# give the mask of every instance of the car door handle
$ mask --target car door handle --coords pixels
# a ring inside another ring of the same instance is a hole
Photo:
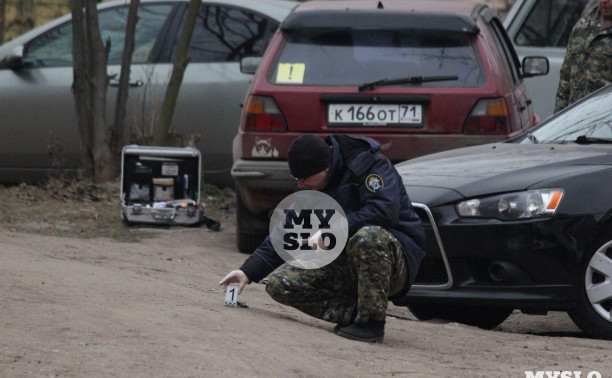
[[[137,80],[135,81],[129,81],[128,85],[130,86],[128,87],[139,87],[144,85],[144,82],[141,80]],[[114,87],[118,87],[119,85],[119,81],[117,80],[111,80],[109,83],[110,86]]]

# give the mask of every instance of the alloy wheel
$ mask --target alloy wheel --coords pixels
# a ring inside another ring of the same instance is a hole
[[[593,255],[588,265],[585,277],[585,286],[588,298],[595,311],[607,321],[612,322],[612,239],[600,247]]]

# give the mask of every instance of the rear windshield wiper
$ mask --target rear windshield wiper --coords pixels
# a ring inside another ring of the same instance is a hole
[[[575,141],[576,144],[610,144],[612,143],[612,139],[608,138],[601,138],[587,137],[586,135],[582,135],[582,136],[577,137]]]
[[[377,86],[384,85],[411,84],[420,84],[426,82],[442,81],[451,80],[458,80],[458,76],[454,75],[448,75],[444,76],[413,76],[404,78],[394,79],[384,79],[366,83],[363,84],[358,87],[358,90],[361,91],[368,89],[373,89]]]

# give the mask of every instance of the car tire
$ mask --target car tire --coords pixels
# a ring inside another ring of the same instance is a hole
[[[236,190],[237,203],[236,218],[237,247],[240,253],[251,254],[264,241],[268,233],[268,224],[269,222],[267,214],[256,214],[247,209],[240,195],[239,190]]]
[[[501,324],[512,313],[513,309],[496,307],[481,307],[440,304],[420,303],[413,303],[407,306],[411,312],[417,319],[422,320],[440,319],[478,327],[482,329],[490,330]]]
[[[570,317],[576,325],[588,335],[595,338],[612,340],[612,229],[608,229],[603,235],[596,240],[593,250],[589,255],[588,259],[582,268],[582,274],[581,274],[579,306],[568,311]]]

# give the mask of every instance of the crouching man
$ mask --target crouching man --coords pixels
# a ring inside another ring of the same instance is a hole
[[[334,330],[339,336],[365,342],[381,342],[384,337],[385,318],[389,298],[404,295],[409,289],[424,255],[425,236],[420,219],[413,210],[400,176],[389,160],[380,153],[380,145],[370,138],[339,135],[329,136],[325,140],[312,135],[302,135],[290,145],[287,158],[292,177],[296,180],[298,189],[316,190],[327,194],[337,201],[346,214],[349,238],[345,248],[334,261],[318,269],[302,269],[285,262],[276,252],[269,236],[244,263],[239,269],[231,272],[221,280],[220,285],[226,288],[229,283],[239,283],[239,294],[246,284],[268,277],[265,291],[276,301],[295,308],[317,318],[337,324]]]

